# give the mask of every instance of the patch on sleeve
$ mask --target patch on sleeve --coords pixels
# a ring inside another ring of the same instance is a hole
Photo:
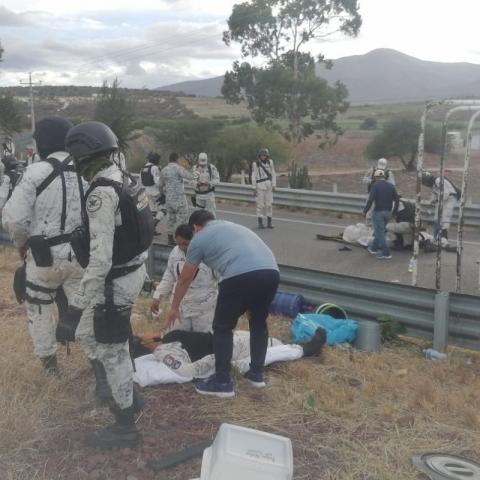
[[[102,200],[100,196],[93,194],[92,194],[88,196],[86,208],[89,213],[94,213],[98,211],[102,206]]]

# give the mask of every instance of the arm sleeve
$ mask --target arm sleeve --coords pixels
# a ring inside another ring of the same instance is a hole
[[[152,167],[152,174],[154,182],[155,185],[159,185],[160,181],[160,171],[158,167],[156,165]]]
[[[376,184],[374,184],[371,190],[365,207],[363,213],[366,214],[370,209],[372,205],[374,198],[374,194],[376,190],[375,185]]]
[[[196,235],[191,241],[187,251],[186,258],[186,262],[197,266],[203,261],[204,257],[203,246],[200,240],[200,236]]]
[[[270,160],[271,171],[272,179],[272,186],[275,187],[276,187],[276,172],[274,166],[274,164],[272,160]]]
[[[37,185],[27,168],[22,178],[14,190],[11,197],[4,206],[2,213],[2,220],[3,226],[9,233],[15,246],[18,247],[24,246],[30,235],[30,228],[34,215],[34,211],[36,199],[36,191]]]
[[[395,186],[396,186],[394,173],[390,170],[389,171],[389,175],[388,182]]]
[[[194,187],[196,187],[199,180],[199,177],[200,175],[198,171],[194,165],[192,172],[194,178],[193,179],[191,182],[188,183]]]
[[[372,171],[370,168],[364,175],[362,179],[362,183],[367,185],[371,183],[372,179]]]
[[[218,170],[215,165],[211,165],[212,173],[212,177],[210,181],[210,185],[213,186],[218,185],[220,182],[220,178]]]
[[[258,170],[257,163],[255,162],[252,163],[252,167],[251,182],[252,186],[256,187],[257,181]]]
[[[115,217],[119,201],[118,196],[112,187],[97,187],[89,196],[86,203],[86,211],[89,220],[90,242],[90,259],[80,284],[79,290],[72,302],[73,305],[83,310],[90,304],[93,298],[98,296],[98,292],[103,292],[106,277],[112,267],[113,243],[115,228]]]
[[[169,295],[173,292],[176,281],[175,272],[174,270],[175,266],[174,254],[175,248],[170,254],[168,260],[167,267],[163,275],[161,280],[154,293],[153,299],[157,299],[161,296],[165,296]]]

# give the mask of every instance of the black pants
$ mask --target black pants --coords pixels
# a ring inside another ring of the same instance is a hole
[[[268,340],[268,330],[266,320],[268,316],[269,308],[277,290],[279,282],[279,273],[275,270],[258,270],[226,279],[219,284],[219,291],[213,324],[213,346],[215,357],[216,377],[218,382],[225,383],[230,381],[230,373],[233,348],[233,330],[236,326],[240,316],[247,312],[249,313],[250,340],[251,360],[250,369],[255,372],[263,372]]]

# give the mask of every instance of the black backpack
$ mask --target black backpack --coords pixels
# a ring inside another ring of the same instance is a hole
[[[142,185],[146,187],[150,187],[154,185],[155,184],[153,175],[151,171],[154,165],[150,164],[150,165],[146,164],[141,171],[140,175],[141,179]]]
[[[113,187],[119,198],[119,208],[122,219],[122,225],[116,226],[114,236],[112,266],[122,265],[130,261],[138,255],[148,250],[153,240],[154,234],[154,220],[149,205],[148,198],[143,187],[137,183],[128,184],[125,176],[123,184],[109,179],[100,178],[91,184],[85,195],[85,202],[96,187],[107,186]],[[71,241],[73,249],[81,266],[85,269],[89,262],[90,239],[87,213],[83,217],[84,225],[75,231]]]

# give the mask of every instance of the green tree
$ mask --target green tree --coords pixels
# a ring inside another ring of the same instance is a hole
[[[252,163],[257,157],[258,149],[265,147],[269,148],[271,156],[274,159],[276,166],[286,162],[289,158],[290,146],[279,134],[256,126],[242,125],[228,127],[224,129],[216,135],[210,138],[206,149],[212,162],[216,165],[219,170],[222,181],[229,182],[233,173],[239,173],[242,169],[250,172]]]
[[[358,33],[361,23],[357,0],[252,0],[234,6],[228,22],[229,31],[224,32],[224,41],[228,46],[232,41],[240,43],[243,57],[263,57],[266,62],[264,66],[254,66],[247,62],[235,62],[231,71],[226,72],[222,93],[229,103],[246,102],[256,122],[277,128],[294,146],[318,129],[323,132],[323,143],[330,141],[329,135],[332,131],[336,137],[342,132],[335,120],[337,113],[346,111],[348,104],[346,100],[348,93],[346,87],[338,81],[333,87],[315,75],[315,59],[303,49],[309,41],[339,32],[353,36]],[[317,60],[331,66],[331,62],[326,61],[321,54]]]
[[[371,117],[368,117],[364,119],[360,126],[360,129],[363,130],[373,130],[377,129],[377,121],[375,118]]]
[[[16,132],[20,132],[22,129],[22,123],[17,102],[16,102],[11,94],[7,94],[0,97],[0,129],[4,131],[7,136],[12,136]]]
[[[399,158],[407,171],[415,170],[415,163],[418,151],[418,139],[420,132],[420,121],[415,119],[407,118],[397,118],[385,123],[381,131],[373,139],[368,145],[365,152],[368,158],[372,159],[396,157]],[[438,154],[441,150],[441,133],[439,128],[428,125],[425,134],[425,152]]]
[[[126,91],[121,89],[118,79],[115,79],[110,87],[106,81],[104,81],[97,99],[94,112],[94,119],[108,125],[116,135],[119,141],[120,149],[125,151],[128,147],[128,141],[133,139],[133,135],[135,120],[135,114],[136,106],[135,102],[128,97]]]
[[[303,168],[298,169],[296,162],[292,162],[292,163],[288,177],[289,187],[293,189],[303,189],[312,190],[312,184],[307,165],[302,167]]]
[[[187,159],[191,165],[194,163],[198,154],[203,151],[207,151],[207,146],[210,140],[224,125],[221,121],[202,118],[188,118],[186,119],[178,119],[165,121],[161,127],[156,132],[156,140],[166,149],[176,151]]]

